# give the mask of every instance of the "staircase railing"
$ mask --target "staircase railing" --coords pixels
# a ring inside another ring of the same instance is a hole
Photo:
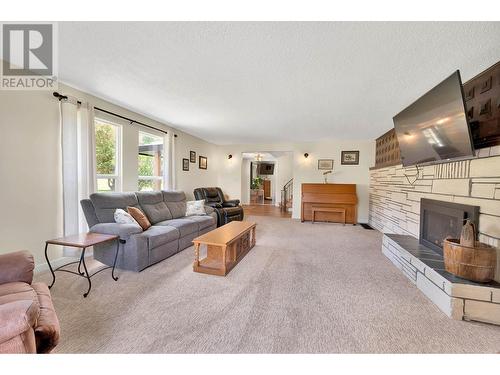
[[[280,205],[281,211],[286,212],[287,212],[290,203],[292,202],[293,198],[293,178],[286,183],[281,191],[281,200]]]

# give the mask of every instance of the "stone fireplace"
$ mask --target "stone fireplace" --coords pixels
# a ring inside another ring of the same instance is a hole
[[[399,165],[374,169],[370,170],[370,213],[369,224],[383,233],[382,252],[403,274],[443,312],[454,319],[473,320],[500,325],[500,145],[489,149],[480,149],[476,159],[424,166],[418,170],[413,167],[405,168]],[[478,240],[498,248],[495,281],[484,284],[475,283],[456,277],[445,271],[440,243],[448,234],[458,239],[464,218],[469,218],[478,225]],[[404,176],[418,174],[418,179],[412,183]]]
[[[460,238],[461,230],[466,218],[469,219],[474,225],[478,229],[479,207],[468,205],[430,199],[422,198],[420,204],[420,228],[419,243],[433,250],[443,256],[443,242],[446,237],[456,238]]]

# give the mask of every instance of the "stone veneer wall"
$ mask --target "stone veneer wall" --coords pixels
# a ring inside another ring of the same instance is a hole
[[[497,267],[495,280],[500,282],[500,229],[500,146],[478,150],[476,159],[426,166],[419,168],[419,179],[412,185],[406,180],[405,173],[409,176],[410,181],[415,180],[416,167],[404,168],[400,165],[378,169],[370,170],[369,205],[369,224],[380,231],[386,233],[406,234],[419,238],[420,204],[420,198],[426,198],[477,206],[480,206],[479,229],[479,240],[497,247]]]

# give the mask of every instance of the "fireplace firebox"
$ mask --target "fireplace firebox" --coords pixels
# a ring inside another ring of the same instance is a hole
[[[443,241],[446,237],[459,238],[465,219],[469,219],[478,229],[479,207],[475,206],[460,204],[455,203],[422,198],[420,212],[420,230],[419,243],[431,249],[441,255],[443,255]]]

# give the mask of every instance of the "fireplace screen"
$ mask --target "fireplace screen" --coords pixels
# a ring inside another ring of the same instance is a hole
[[[419,242],[428,247],[441,254],[443,253],[442,248],[445,237],[459,238],[463,224],[465,219],[470,219],[477,229],[479,212],[479,207],[422,198],[421,203],[420,228],[420,237]]]

